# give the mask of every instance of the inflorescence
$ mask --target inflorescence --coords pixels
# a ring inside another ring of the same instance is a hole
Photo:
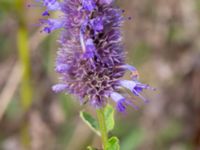
[[[147,102],[148,100],[142,96],[141,92],[145,89],[152,89],[151,87],[138,81],[138,74],[136,68],[125,63],[125,53],[122,42],[121,27],[125,19],[123,16],[123,11],[115,6],[113,0],[65,0],[61,1],[53,0],[38,0],[36,1],[46,8],[42,15],[45,17],[49,17],[51,11],[58,11],[62,12],[61,16],[56,19],[51,18],[45,19],[41,19],[40,23],[44,26],[43,31],[49,33],[57,29],[62,29],[59,41],[60,45],[57,55],[55,71],[60,74],[60,83],[53,86],[52,88],[54,92],[63,92],[75,95],[80,101],[83,104],[87,102],[96,108],[104,107],[108,102],[109,98],[116,102],[116,107],[118,111],[123,112],[125,111],[127,106],[130,105],[137,109],[137,107],[132,101],[128,100],[123,92],[124,88],[129,90],[136,96]],[[131,73],[131,80],[124,80],[122,78],[127,70]]]

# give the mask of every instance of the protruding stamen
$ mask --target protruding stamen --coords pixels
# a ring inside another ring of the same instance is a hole
[[[144,103],[148,104],[146,103],[150,103],[148,102],[150,101],[143,96],[137,91],[134,89],[133,88],[133,93],[137,96],[141,98],[144,102]]]

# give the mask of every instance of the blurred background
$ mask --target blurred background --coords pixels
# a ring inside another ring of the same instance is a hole
[[[139,101],[140,110],[129,109],[127,114],[116,113],[116,125],[114,130],[109,134],[116,135],[120,138],[121,150],[200,150],[200,0],[122,0],[117,2],[120,7],[125,10],[125,16],[133,18],[126,21],[123,28],[125,48],[128,53],[127,61],[138,68],[140,75],[140,81],[147,83],[156,88],[157,92],[149,92],[145,95],[150,99],[150,103],[146,105]],[[54,94],[51,90],[51,86],[58,81],[57,76],[54,71],[54,62],[58,45],[56,41],[59,35],[59,30],[49,35],[39,32],[42,30],[36,25],[41,15],[42,10],[39,8],[29,8],[25,5],[32,1],[18,0],[0,0],[0,150],[85,150],[87,145],[93,145],[100,148],[100,140],[82,121],[79,116],[79,111],[83,109],[95,114],[94,110],[88,107],[82,106],[71,96],[63,94]]]

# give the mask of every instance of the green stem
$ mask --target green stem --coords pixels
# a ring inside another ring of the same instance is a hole
[[[28,34],[26,29],[24,26],[20,26],[18,30],[17,37],[17,42],[19,57],[22,68],[23,73],[22,82],[21,80],[20,95],[22,108],[25,113],[28,111],[32,103],[32,91],[30,75],[30,59],[29,55],[28,38]],[[23,127],[21,131],[21,140],[26,149],[30,149],[30,137],[28,129],[28,123],[24,123],[26,124],[23,124]]]
[[[105,149],[107,142],[108,138],[106,126],[105,118],[104,114],[104,110],[102,107],[101,109],[97,109],[96,111],[97,113],[97,117],[99,122],[99,126],[101,134],[102,142],[104,150]]]
[[[21,63],[21,66],[23,73],[22,79],[20,87],[20,99],[21,105],[24,113],[26,113],[28,112],[30,108],[32,103],[32,99],[33,91],[31,83],[31,65],[30,56],[29,52],[30,52],[29,48],[28,33],[26,22],[26,10],[27,12],[25,5],[26,7],[26,0],[16,0],[15,3],[16,15],[18,18],[18,24],[17,41],[17,45],[20,63]],[[25,121],[21,130],[21,136],[20,134],[21,141],[25,149],[30,149],[30,143],[31,141],[29,131],[29,123]]]
[[[22,65],[23,72],[23,76],[21,86],[20,93],[21,99],[21,103],[24,110],[25,111],[26,111],[30,108],[32,101],[32,91],[30,75],[30,59],[29,55],[28,40],[28,35],[27,31],[25,27],[20,27],[18,31],[17,38],[18,48],[20,61]]]

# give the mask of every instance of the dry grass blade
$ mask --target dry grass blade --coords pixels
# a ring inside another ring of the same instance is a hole
[[[22,72],[21,67],[19,62],[17,62],[14,66],[12,71],[9,77],[8,76],[8,80],[1,94],[0,95],[0,120],[1,120],[6,109],[16,90],[21,80],[22,76]]]
[[[0,94],[0,122],[4,114],[6,109],[10,102],[19,84],[22,78],[22,70],[21,66],[19,62],[15,62],[17,63],[15,64],[5,86]],[[36,49],[40,43],[44,40],[46,36],[45,34],[41,34],[41,29],[37,29],[39,30],[31,37],[30,38],[30,48],[32,51]]]

